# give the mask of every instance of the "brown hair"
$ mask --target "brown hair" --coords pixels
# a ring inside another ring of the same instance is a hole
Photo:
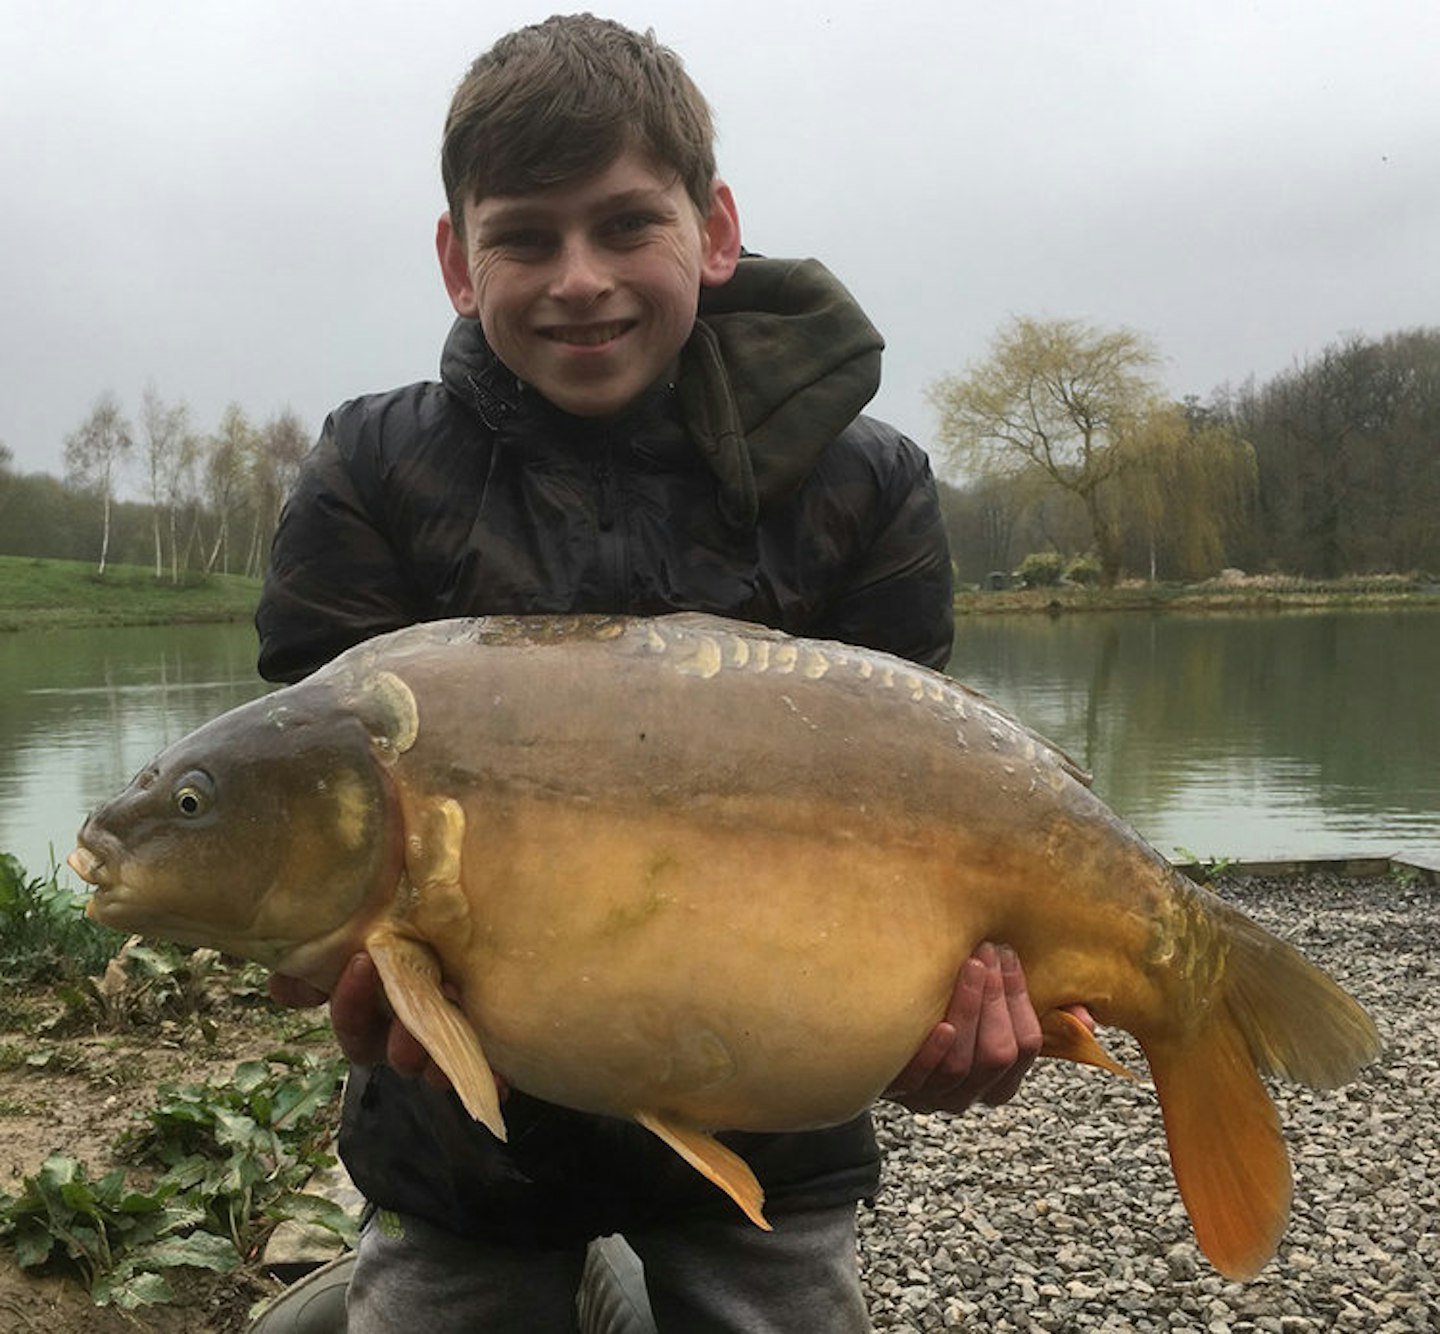
[[[709,212],[715,169],[711,111],[675,52],[659,43],[652,30],[639,34],[613,21],[583,14],[553,17],[504,36],[474,62],[454,94],[446,120],[441,153],[442,176],[453,223],[463,233],[464,204],[493,195],[514,195],[586,179],[603,171],[627,150],[636,148],[658,168],[673,170],[702,214]]]

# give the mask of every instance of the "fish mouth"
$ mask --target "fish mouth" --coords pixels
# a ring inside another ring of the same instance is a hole
[[[77,837],[77,843],[66,859],[66,864],[94,891],[86,912],[93,916],[97,901],[104,899],[110,901],[124,897],[122,890],[122,846],[106,831],[88,824]]]
[[[84,882],[92,887],[93,892],[85,906],[85,916],[91,920],[100,921],[103,913],[108,913],[113,896],[115,881],[113,870],[104,857],[81,841],[66,859],[67,864]]]
[[[105,860],[85,845],[80,844],[67,857],[66,862],[82,880],[94,887],[97,892],[102,892],[109,888],[109,879]]]

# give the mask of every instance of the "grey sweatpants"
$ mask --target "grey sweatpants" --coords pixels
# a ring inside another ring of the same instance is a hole
[[[644,1290],[636,1303],[628,1252],[600,1247],[585,1275],[585,1334],[753,1334],[868,1334],[871,1328],[858,1280],[854,1207],[776,1216],[774,1233],[764,1233],[745,1222],[696,1222],[626,1235],[643,1268]],[[411,1217],[380,1211],[370,1220],[361,1237],[348,1297],[348,1334],[478,1334],[577,1334],[577,1296],[586,1262],[586,1250],[538,1251],[477,1244]]]

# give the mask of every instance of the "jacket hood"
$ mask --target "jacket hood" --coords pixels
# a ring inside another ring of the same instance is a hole
[[[682,351],[676,389],[688,432],[719,481],[722,512],[737,527],[753,527],[761,512],[784,504],[801,486],[825,448],[863,409],[878,389],[883,339],[842,284],[819,261],[742,257],[731,280],[720,287],[702,289],[696,326]],[[459,319],[451,330],[441,361],[442,380],[450,390],[467,399],[490,428],[522,404],[528,390],[488,348],[477,320]]]

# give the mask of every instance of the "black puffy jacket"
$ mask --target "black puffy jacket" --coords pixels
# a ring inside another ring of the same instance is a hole
[[[487,347],[475,321],[457,321],[444,350],[441,379],[351,401],[331,415],[283,513],[258,614],[261,674],[275,681],[296,681],[357,641],[419,620],[498,613],[709,611],[801,634],[862,644],[943,668],[952,636],[949,558],[932,477],[923,451],[885,424],[857,415],[877,387],[881,340],[840,284],[818,263],[746,258],[725,287],[707,290],[673,385],[658,386],[622,417],[600,421],[566,416],[514,378]],[[504,1106],[510,1141],[502,1145],[469,1119],[455,1098],[379,1068],[352,1072],[342,1125],[341,1152],[359,1188],[376,1204],[426,1218],[459,1233],[519,1244],[560,1245],[697,1211],[730,1216],[734,1205],[645,1130],[512,1094]],[[784,1135],[727,1135],[765,1186],[768,1212],[830,1205],[873,1193],[879,1161],[867,1116],[834,1130]]]

